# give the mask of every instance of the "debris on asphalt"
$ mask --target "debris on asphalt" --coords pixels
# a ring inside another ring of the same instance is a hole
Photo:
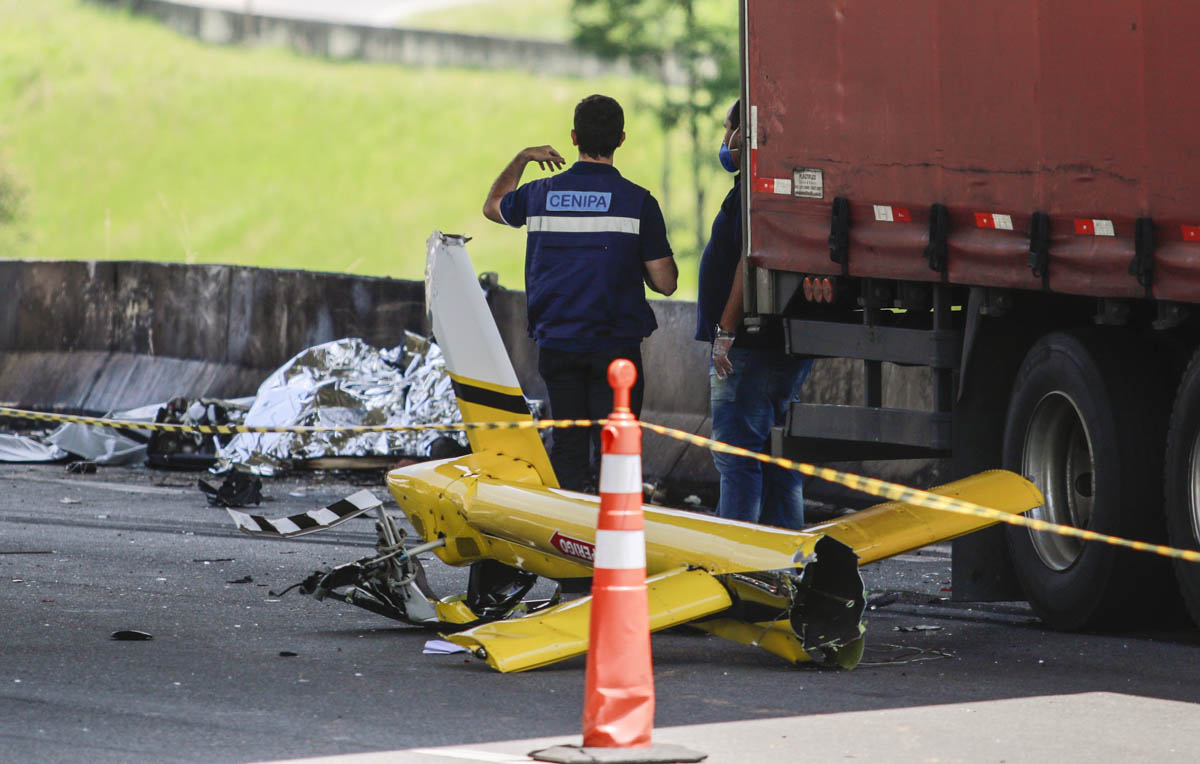
[[[954,657],[953,653],[942,649],[886,644],[866,645],[863,659],[858,665],[862,667],[874,667],[894,665],[904,665],[921,662],[950,659]]]
[[[423,654],[442,655],[460,653],[470,653],[469,649],[465,647],[451,643],[447,641],[438,639],[434,639],[426,641],[423,650]]]
[[[245,584],[252,583],[253,579],[251,575],[247,575],[241,578],[232,580],[225,581],[228,584]]]
[[[915,624],[917,625],[905,626],[897,626],[893,627],[893,631],[904,632],[915,632],[938,631],[943,630],[942,626],[926,624]]]
[[[152,467],[167,469],[199,470],[211,467],[217,460],[216,452],[222,436],[194,432],[154,431],[147,445],[147,464]],[[193,426],[241,425],[249,410],[254,398],[227,400],[177,397],[169,401],[159,409],[154,419],[156,423],[179,424]],[[223,436],[227,443],[233,436]]]
[[[866,605],[868,610],[875,610],[895,603],[898,599],[898,594],[894,592],[884,592],[867,599]]]
[[[260,505],[263,500],[261,479],[240,471],[236,470],[227,474],[220,487],[215,487],[202,479],[198,480],[198,488],[206,495],[209,505],[227,508],[245,507],[251,504]]]
[[[70,474],[92,474],[96,473],[98,469],[98,465],[92,461],[81,460],[70,462],[66,465],[66,472]]]
[[[69,505],[78,504],[82,503],[81,500],[69,497],[64,497],[59,500],[61,504]]]
[[[229,514],[239,528],[248,533],[279,538],[288,538],[315,532],[335,526],[369,511],[381,507],[382,503],[367,490],[360,490],[321,509],[278,518],[269,518],[242,512],[227,508]]]
[[[111,639],[119,641],[145,641],[153,639],[153,635],[143,631],[135,630],[116,630],[111,635]]]
[[[296,657],[299,655],[295,651],[284,650],[277,653],[281,657]]]

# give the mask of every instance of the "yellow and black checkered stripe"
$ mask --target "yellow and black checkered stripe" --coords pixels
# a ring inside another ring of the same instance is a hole
[[[969,502],[890,482],[760,453],[657,424],[638,422],[643,429],[713,451],[750,458],[834,483],[874,496],[938,510],[981,517],[1034,530],[1103,543],[1190,562],[1200,562],[1200,552],[1123,538],[1004,512]],[[136,422],[106,418],[62,415],[0,407],[0,417],[59,423],[67,422],[119,429],[150,430],[226,435],[244,433],[372,433],[376,432],[529,429],[588,427],[605,424],[607,420],[578,419],[411,425],[387,425],[352,427],[316,427],[294,426],[263,427],[239,425],[194,425]]]

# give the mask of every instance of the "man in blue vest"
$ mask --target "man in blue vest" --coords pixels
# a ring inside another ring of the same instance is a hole
[[[766,326],[757,334],[749,334],[743,325],[743,285],[740,174],[736,175],[712,226],[710,239],[701,257],[698,288],[696,340],[712,343],[710,374],[713,439],[751,450],[769,454],[771,426],[783,424],[788,404],[796,398],[812,367],[812,360],[792,358],[783,351],[782,327],[776,324]],[[798,473],[747,458],[714,452],[714,461],[720,474],[720,496],[716,512],[722,517],[795,529],[804,526],[803,476]],[[725,117],[725,133],[719,153],[721,164],[728,172],[739,173],[741,139],[739,102],[735,102]]]
[[[550,145],[524,149],[509,163],[492,186],[482,211],[489,220],[514,227],[527,226],[526,277],[528,328],[539,349],[539,371],[547,387],[553,417],[561,419],[602,419],[612,411],[612,395],[606,376],[610,361],[626,357],[637,366],[638,378],[630,399],[633,412],[640,416],[644,385],[640,343],[658,327],[642,284],[666,296],[675,292],[678,274],[660,206],[647,190],[623,178],[613,165],[613,153],[625,141],[623,110],[613,98],[592,94],[576,105],[571,140],[579,149],[579,160],[563,173],[519,185],[526,164],[536,161],[543,170],[561,168],[566,160]],[[561,487],[572,490],[593,490],[599,454],[599,429],[564,428],[555,431],[551,460]]]

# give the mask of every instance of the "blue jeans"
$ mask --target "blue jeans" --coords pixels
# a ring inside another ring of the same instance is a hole
[[[710,366],[713,439],[762,453],[770,453],[770,428],[784,424],[789,402],[796,399],[812,367],[812,359],[798,360],[776,350],[731,348],[728,356],[734,370],[722,381]],[[714,460],[720,475],[720,497],[716,511],[719,517],[796,529],[804,525],[803,475],[745,457],[713,452]]]

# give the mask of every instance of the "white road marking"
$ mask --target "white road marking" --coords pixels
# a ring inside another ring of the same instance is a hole
[[[466,749],[414,749],[406,752],[470,761],[491,762],[499,764],[534,761],[527,756]]]
[[[70,479],[52,478],[28,475],[21,475],[18,479],[34,482],[39,482],[63,485],[82,490],[93,488],[137,494],[164,495],[182,495],[191,492],[180,489],[137,485],[80,479]]]

